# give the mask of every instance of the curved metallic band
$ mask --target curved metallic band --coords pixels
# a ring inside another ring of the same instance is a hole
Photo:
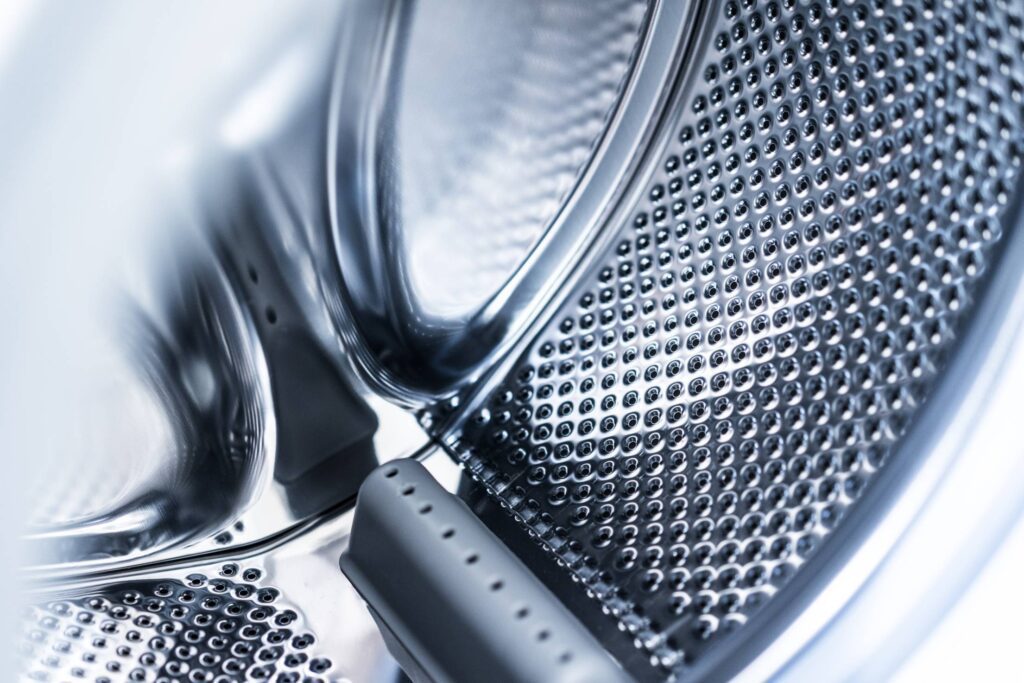
[[[396,260],[394,238],[382,223],[382,210],[377,204],[375,160],[388,79],[383,76],[394,67],[405,15],[400,3],[359,2],[357,21],[346,22],[376,36],[372,50],[341,54],[332,100],[327,147],[328,228],[316,250],[332,316],[352,348],[367,381],[386,396],[406,405],[419,406],[453,394],[475,380],[516,341],[544,304],[558,293],[585,253],[593,250],[608,219],[646,161],[661,148],[664,119],[680,74],[685,71],[704,2],[656,2],[651,9],[631,80],[590,164],[550,227],[512,275],[467,322],[435,319],[416,309]],[[365,91],[364,83],[380,83],[374,91]],[[343,46],[357,42],[341,40]]]

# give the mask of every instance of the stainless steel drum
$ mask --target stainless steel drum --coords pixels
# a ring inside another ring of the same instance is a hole
[[[147,264],[113,276],[115,296],[83,295],[104,343],[76,348],[75,374],[52,407],[59,427],[34,442],[24,574],[31,588],[19,664],[26,680],[397,680],[397,662],[413,680],[573,680],[874,679],[892,672],[967,585],[1019,515],[1023,466],[1011,417],[1024,375],[1020,166],[1024,152],[1024,5],[1013,0],[639,0],[491,2],[349,0],[332,9],[294,8],[235,84],[194,128],[135,252]]]

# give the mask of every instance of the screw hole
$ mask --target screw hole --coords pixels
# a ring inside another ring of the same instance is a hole
[[[432,510],[432,505],[428,504],[424,504],[419,510],[420,514],[427,514],[431,512]]]
[[[248,270],[248,275],[251,281],[255,284],[259,283],[259,278],[258,273],[254,266],[249,263]]]
[[[539,632],[538,631],[537,638],[540,641],[546,641],[550,637],[550,633],[546,629]]]
[[[559,661],[561,664],[565,664],[569,662],[572,658],[572,654],[568,651],[562,653],[559,657]]]
[[[442,534],[442,538],[447,539],[449,539],[455,535],[455,530],[451,528],[447,528]]]
[[[402,495],[404,496],[408,496],[413,494],[415,490],[415,486],[410,485],[408,486],[402,490]]]
[[[398,471],[397,468],[392,468],[385,473],[385,477],[390,478],[392,478],[397,475]]]
[[[277,313],[273,307],[267,307],[266,312],[266,317],[267,321],[271,324],[276,324],[277,320]]]
[[[474,564],[479,560],[479,556],[475,553],[473,553],[466,558],[466,563],[470,565]]]
[[[504,586],[503,581],[497,580],[492,583],[490,587],[492,591],[499,591]]]
[[[530,611],[527,607],[521,607],[516,613],[516,619],[524,619],[528,616]]]

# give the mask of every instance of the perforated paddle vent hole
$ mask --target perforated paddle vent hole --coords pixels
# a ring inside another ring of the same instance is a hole
[[[486,582],[491,594],[507,594],[507,584],[505,577],[490,578],[488,583],[481,575],[486,571],[494,571],[484,568],[481,554],[470,548],[464,558],[463,562],[466,567],[474,567],[473,571],[481,576],[481,584]],[[411,498],[417,491],[415,484],[406,484],[396,483],[396,490],[404,498],[409,499],[408,504],[416,506],[418,514],[425,517],[435,511],[435,504],[429,500],[418,500]],[[530,608],[521,604],[511,613],[517,622],[525,622],[531,614]],[[554,634],[547,628],[542,628],[534,633],[534,637],[538,643],[545,643],[551,641]],[[573,653],[569,651],[562,651],[556,655],[556,662],[561,665],[568,665],[573,659]],[[457,529],[447,525],[440,533],[441,538],[447,540],[454,538],[457,533]],[[386,479],[394,479],[399,473],[399,468],[391,468],[383,472]]]

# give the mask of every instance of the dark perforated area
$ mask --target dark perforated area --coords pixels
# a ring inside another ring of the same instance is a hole
[[[283,599],[275,588],[262,584],[263,571],[230,563],[222,566],[217,576],[191,574],[184,578],[109,585],[81,597],[33,605],[24,619],[21,680],[48,681],[80,680],[107,683],[118,681],[178,681],[227,683],[242,680],[263,680],[287,683],[326,681],[335,673],[331,660],[317,652],[317,638],[304,628],[301,613]]]
[[[466,467],[589,587],[657,666],[676,671],[737,627],[792,580],[885,464],[955,348],[959,324],[979,295],[978,286],[1003,236],[1005,208],[1016,190],[1022,138],[1022,10],[1018,3],[992,1],[822,2],[731,0],[719,5],[709,47],[675,129],[676,138],[627,226],[486,400],[449,438]]]

